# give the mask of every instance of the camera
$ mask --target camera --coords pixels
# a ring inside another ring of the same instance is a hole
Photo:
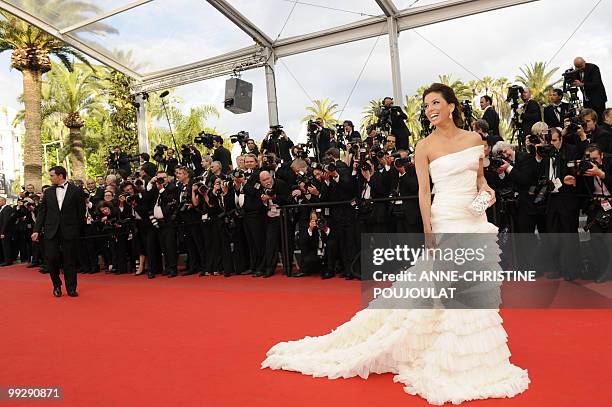
[[[198,133],[198,136],[194,137],[194,143],[204,145],[206,148],[211,149],[213,148],[213,138],[216,136],[213,134],[207,133],[203,131]]]
[[[275,170],[277,165],[277,161],[275,156],[267,154],[263,156],[262,167],[263,170]]]
[[[270,138],[274,139],[278,139],[282,134],[283,130],[283,126],[281,125],[274,125],[269,127],[271,131],[270,134]]]
[[[155,183],[160,184],[158,185],[164,184],[165,180],[162,178],[156,178]]]
[[[314,120],[309,120],[307,124],[307,129],[309,133],[313,133],[319,130],[322,127]]]
[[[463,112],[464,117],[467,121],[467,119],[472,117],[473,109],[472,111],[471,101],[466,99],[461,102],[460,102]]]
[[[337,166],[336,166],[335,162],[328,162],[328,163],[323,165],[323,167],[324,171],[329,172],[333,172],[337,170]]]
[[[318,207],[315,211],[316,219],[315,224],[317,229],[321,230],[327,228],[328,224],[327,220],[322,214],[322,210]]]
[[[154,151],[152,157],[154,160],[158,162],[163,161],[165,152],[168,150],[168,146],[162,144],[158,144],[160,145],[155,146]]]
[[[504,157],[500,154],[490,158],[489,163],[489,168],[493,170],[497,170],[498,169],[505,164],[506,164],[506,159],[505,161]]]
[[[570,123],[568,127],[568,131],[575,133],[579,130],[580,126],[584,129],[586,127],[586,123],[583,122],[581,118],[577,116],[569,117]]]
[[[550,180],[544,179],[540,179],[537,184],[530,187],[528,191],[529,195],[534,197],[533,203],[537,205],[544,203],[548,195],[552,190],[552,184]]]
[[[232,179],[233,178],[244,178],[245,176],[245,172],[241,169],[236,169],[232,171],[230,175]]]
[[[513,85],[508,88],[507,98],[506,99],[507,102],[511,102],[513,107],[518,107],[520,96],[524,89],[521,86],[517,85]]]
[[[246,144],[246,142],[249,137],[249,133],[245,131],[241,131],[234,135],[231,135],[230,138],[231,143],[235,143]]]
[[[273,189],[271,188],[264,188],[262,193],[270,197],[274,197],[275,195],[275,193]]]
[[[306,144],[300,143],[301,144],[297,144],[295,150],[296,158],[299,158],[304,160],[308,158],[308,147]]]
[[[307,189],[314,185],[313,184],[315,180],[313,176],[307,173],[303,172],[299,172],[296,177],[296,182],[298,185],[302,183],[304,183],[304,189]]]
[[[540,156],[544,158],[555,158],[559,153],[557,149],[553,145],[549,144],[545,144],[537,147],[537,151]]]
[[[562,75],[563,79],[563,93],[567,92],[569,88],[575,88],[574,83],[574,81],[578,80],[579,82],[580,78],[580,70],[572,68],[568,68]]]

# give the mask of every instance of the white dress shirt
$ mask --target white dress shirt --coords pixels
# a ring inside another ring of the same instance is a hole
[[[67,187],[69,182],[65,181],[63,185],[58,185],[56,188],[56,196],[58,204],[60,211],[61,211],[66,192]]]

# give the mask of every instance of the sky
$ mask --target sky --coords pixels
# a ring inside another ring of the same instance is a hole
[[[608,95],[612,94],[612,0],[603,0],[575,35],[571,35],[598,0],[541,0],[536,2],[454,20],[400,33],[399,41],[402,87],[404,95],[412,95],[421,86],[436,81],[440,74],[452,74],[454,78],[466,81],[487,76],[509,78],[512,82],[522,66],[538,61],[548,61],[559,51],[549,65],[559,68],[558,75],[571,66],[574,57],[581,56],[600,67]],[[275,68],[280,121],[291,138],[299,139],[304,130],[301,120],[311,99],[329,98],[345,109],[340,118],[359,123],[364,109],[370,101],[392,94],[391,74],[387,36],[369,39],[283,58],[276,63]],[[200,0],[158,0],[105,21],[118,29],[121,34],[101,37],[82,32],[77,34],[81,39],[102,44],[108,49],[132,50],[134,62],[142,71],[153,71],[199,60],[252,44],[248,37],[221,16],[207,3]],[[274,40],[282,30],[281,38],[310,32],[356,21],[381,12],[374,0],[310,0],[306,2],[334,9],[298,4],[285,0],[228,0]],[[241,78],[254,84],[252,113],[236,115],[223,109],[225,77],[177,87],[174,94],[184,100],[183,108],[186,112],[192,105],[213,104],[221,113],[221,118],[210,120],[210,125],[229,135],[244,129],[257,139],[262,139],[268,126],[264,69],[244,71]],[[17,100],[22,88],[20,72],[9,69],[10,53],[6,52],[0,55],[0,104],[19,109]],[[395,0],[399,8],[408,6],[415,0]],[[421,0],[414,7],[437,2]]]

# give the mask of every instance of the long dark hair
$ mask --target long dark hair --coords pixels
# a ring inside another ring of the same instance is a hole
[[[464,123],[462,115],[462,108],[452,88],[448,86],[441,83],[434,83],[423,92],[423,101],[428,94],[433,93],[437,93],[441,94],[444,100],[449,104],[454,104],[455,108],[452,113],[454,124],[459,128],[463,128]]]

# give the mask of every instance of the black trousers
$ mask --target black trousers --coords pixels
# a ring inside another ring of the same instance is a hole
[[[222,267],[221,240],[220,242],[221,237],[219,236],[220,230],[220,220],[216,217],[208,220],[202,224],[201,228],[203,236],[206,255],[205,258],[204,271],[210,273],[220,272]]]
[[[93,225],[85,225],[83,229],[82,239],[80,239],[79,256],[79,262],[81,266],[81,270],[87,272],[95,272],[99,270],[97,247],[98,238],[94,237],[97,233],[96,227]]]
[[[265,273],[274,273],[279,258],[280,242],[280,217],[266,217],[265,228],[265,255],[264,266],[263,268]]]
[[[13,244],[12,240],[13,238],[12,234],[5,234],[4,238],[2,240],[1,238],[2,252],[2,258],[3,262],[7,263],[11,263],[14,261]]]
[[[183,226],[183,232],[185,236],[185,243],[188,255],[188,268],[193,272],[200,272],[205,270],[206,252],[204,237],[202,231],[202,227],[199,220],[190,220],[188,225]]]
[[[59,263],[61,257],[63,264],[64,278],[67,290],[70,291],[76,290],[77,286],[76,260],[77,256],[78,239],[66,239],[62,238],[58,229],[58,233],[53,238],[45,238],[44,242],[45,262],[51,278],[54,287],[62,287],[62,282],[60,278]]]
[[[244,224],[244,228],[249,248],[249,254],[251,269],[254,271],[264,272],[265,251],[266,247],[265,244],[266,240],[262,238],[261,234],[266,224],[265,219],[266,215],[258,213],[249,213],[251,214],[246,214],[243,220]]]
[[[175,226],[171,225],[164,225],[159,228],[152,228],[147,238],[147,250],[149,254],[150,264],[150,273],[157,274],[161,272],[162,268],[162,254],[165,261],[164,270],[170,274],[176,274],[177,270],[177,230]]]
[[[547,263],[551,266],[550,272],[557,272],[566,277],[577,277],[580,272],[580,262],[581,258],[579,237],[578,234],[579,216],[578,212],[574,213],[561,213],[557,211],[552,211],[546,214],[546,233],[543,237],[545,254],[549,260]]]
[[[611,263],[611,257],[610,250],[612,239],[610,232],[612,232],[612,224],[611,224],[604,228],[599,223],[592,221],[596,213],[590,213],[587,219],[587,224],[591,225],[589,229],[591,239],[588,243],[588,247],[590,263],[590,269],[593,277],[598,278],[607,273],[612,274]]]
[[[234,264],[234,269],[236,273],[240,273],[244,272],[248,269],[251,269],[250,262],[250,256],[249,247],[246,241],[243,218],[235,218],[236,226],[229,234],[229,238],[233,245],[232,257]]]

